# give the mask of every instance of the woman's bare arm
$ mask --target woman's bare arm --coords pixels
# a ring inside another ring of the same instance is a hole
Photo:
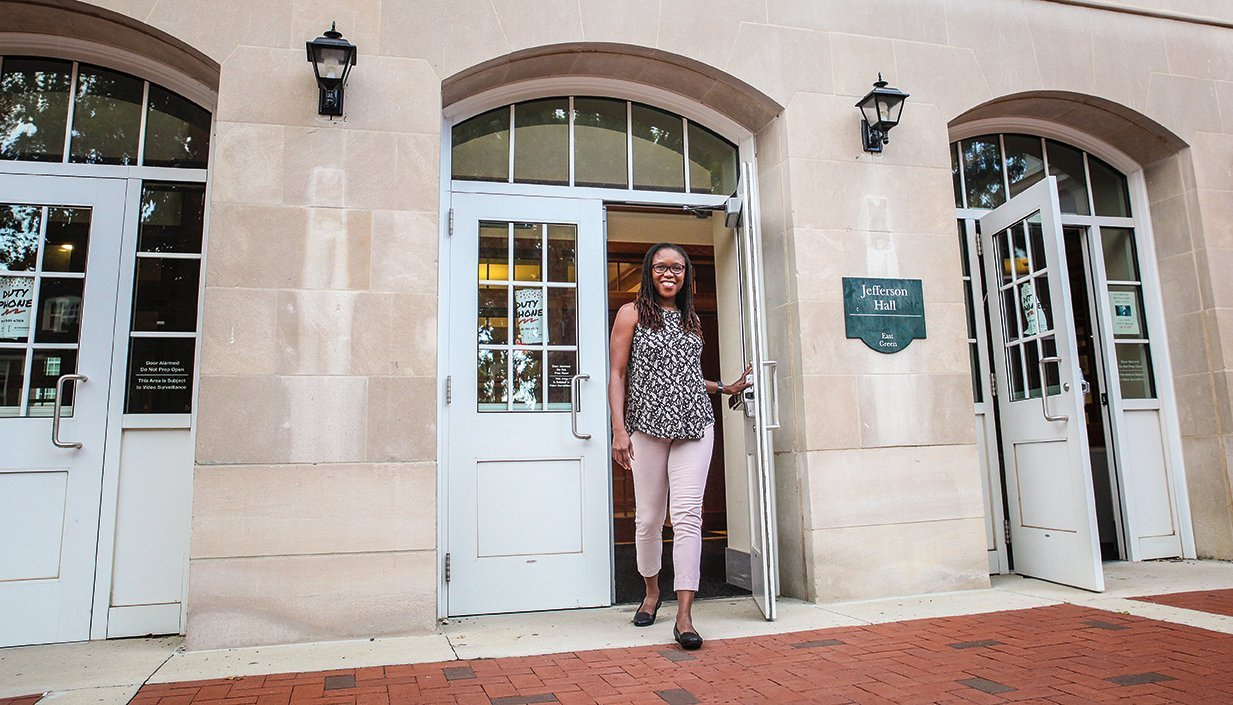
[[[609,352],[610,358],[609,386],[608,393],[613,435],[612,454],[617,463],[628,469],[633,458],[633,449],[624,421],[624,413],[627,385],[627,373],[633,338],[638,316],[636,306],[632,303],[627,303],[620,308],[616,316],[611,335]]]

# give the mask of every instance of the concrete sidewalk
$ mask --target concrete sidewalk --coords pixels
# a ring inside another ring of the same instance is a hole
[[[668,604],[653,628],[636,629],[627,624],[634,607],[453,619],[435,634],[408,638],[185,653],[175,638],[126,640],[0,650],[0,698],[42,694],[44,705],[121,705],[145,686],[136,702],[145,705],[181,705],[219,699],[215,705],[247,705],[260,702],[249,691],[267,691],[261,705],[379,705],[396,702],[648,702],[745,701],[860,702],[997,702],[1035,697],[1029,688],[1045,688],[1036,702],[1070,702],[1044,696],[1060,693],[1094,702],[1103,694],[1123,700],[1130,694],[1113,688],[1154,688],[1177,695],[1177,701],[1140,691],[1133,702],[1233,702],[1233,690],[1221,694],[1233,657],[1233,617],[1131,598],[1165,594],[1233,590],[1233,564],[1206,560],[1106,564],[1107,592],[1096,594],[1014,576],[997,576],[992,589],[907,598],[819,605],[783,600],[778,622],[762,622],[750,599],[700,601],[694,616],[708,644],[700,653],[684,654],[671,641],[672,606]],[[1066,669],[1056,650],[1080,647],[1102,660],[1086,674]],[[1224,592],[1213,599],[1178,601],[1189,607],[1219,609]],[[1202,661],[1214,659],[1215,673],[1203,673]],[[1207,654],[1196,666],[1192,651]],[[1127,687],[1108,678],[1129,678]]]

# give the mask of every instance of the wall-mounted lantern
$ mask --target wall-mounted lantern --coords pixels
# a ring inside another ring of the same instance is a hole
[[[357,47],[344,39],[332,23],[330,30],[314,40],[306,42],[308,61],[313,64],[315,76],[320,90],[318,115],[339,116],[343,114],[344,87],[351,68],[356,64]]]
[[[878,153],[883,152],[883,146],[889,142],[888,132],[899,123],[904,103],[910,95],[894,88],[887,88],[887,84],[879,72],[878,81],[873,84],[874,88],[856,104],[862,115],[861,133],[864,151]]]

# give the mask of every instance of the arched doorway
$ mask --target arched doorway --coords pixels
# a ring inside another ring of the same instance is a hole
[[[14,53],[13,48],[39,45],[32,35],[0,47],[0,447],[0,534],[24,537],[0,546],[0,646],[181,632],[192,470],[192,444],[207,176],[212,118],[208,108],[147,78],[86,61]],[[137,68],[143,60],[131,57],[118,63]]]
[[[984,473],[991,572],[1017,572],[1095,590],[1103,589],[1100,561],[1193,556],[1177,419],[1164,331],[1164,314],[1141,178],[1136,178],[1132,160],[1120,151],[1072,132],[1018,122],[1019,131],[985,131],[969,126],[951,148],[958,228],[969,315],[968,333],[978,437]]]
[[[655,229],[684,218],[700,222],[695,251],[714,262],[717,280],[727,277],[730,301],[716,300],[718,376],[737,374],[765,338],[753,317],[743,316],[736,283],[755,266],[749,246],[737,247],[721,212],[739,192],[749,193],[752,135],[728,118],[706,126],[675,109],[686,102],[663,91],[633,89],[649,102],[618,97],[630,86],[592,81],[590,92],[561,95],[550,93],[561,84],[533,86],[526,99],[485,110],[482,101],[473,101],[452,126],[447,162],[450,176],[443,278],[450,282],[441,307],[445,401],[442,417],[445,568],[442,613],[452,615],[609,605],[614,601],[613,542],[614,509],[606,397],[609,294],[622,278],[620,262],[609,255],[669,237],[646,232],[619,247],[611,237],[641,217]],[[774,574],[773,563],[773,515],[760,507],[743,568],[736,559],[721,572],[743,574],[773,616]],[[765,477],[746,495],[747,452],[769,462],[768,415],[760,414],[761,435],[729,444],[740,459],[737,493],[728,474],[729,517],[736,513],[746,525],[749,505],[771,506]],[[763,367],[764,389],[771,386],[769,368]]]

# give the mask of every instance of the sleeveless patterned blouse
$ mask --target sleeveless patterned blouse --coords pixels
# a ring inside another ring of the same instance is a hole
[[[707,426],[714,424],[713,408],[706,391],[700,361],[703,344],[702,338],[681,328],[681,312],[660,309],[664,324],[658,331],[637,324],[633,337],[628,369],[625,421],[628,432],[638,431],[655,437],[671,439],[701,439]]]

